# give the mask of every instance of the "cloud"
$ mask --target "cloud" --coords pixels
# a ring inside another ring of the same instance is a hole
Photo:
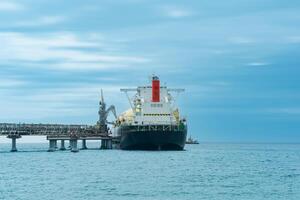
[[[76,83],[78,84],[74,84],[57,88],[48,88],[37,91],[37,93],[22,97],[24,101],[39,102],[68,102],[73,101],[73,102],[85,100],[88,101],[98,99],[97,97],[98,95],[99,97],[101,88],[105,89],[104,90],[105,96],[110,96],[120,92],[120,88],[125,87],[124,85],[96,83]]]
[[[16,79],[5,78],[1,78],[0,81],[0,88],[11,88],[11,87],[13,88],[24,85],[28,82],[25,81]]]
[[[87,40],[84,41],[79,39],[76,35],[71,33],[65,32],[61,32],[49,33],[41,35],[33,35],[35,34],[27,35],[22,33],[14,32],[0,32],[0,36],[1,36],[0,40],[2,40],[3,44],[7,45],[7,47],[23,47],[21,46],[30,47],[28,46],[35,47],[53,48],[56,47],[92,47],[97,45],[91,41]]]
[[[193,12],[187,9],[178,7],[176,6],[165,6],[161,8],[162,14],[168,17],[173,18],[182,18],[190,16],[194,14]]]
[[[74,34],[65,32],[58,32],[49,34],[37,35],[32,34],[30,35],[12,32],[7,33],[0,33],[0,42],[4,48],[0,48],[0,58],[3,63],[10,63],[22,62],[22,66],[42,67],[67,70],[86,70],[105,69],[114,67],[117,68],[126,67],[135,64],[139,64],[148,62],[148,59],[142,57],[136,56],[118,55],[120,54],[104,51],[111,48],[110,43],[92,34],[90,38],[88,34],[80,37]],[[85,51],[84,48],[98,48],[101,47],[101,53],[99,50],[89,51]]]
[[[246,64],[249,66],[265,66],[269,65],[269,63],[263,62],[253,62]]]
[[[122,62],[118,63],[117,61],[109,62],[108,62],[105,64],[101,63],[100,59],[99,61],[83,62],[64,62],[56,63],[52,64],[52,63],[47,64],[49,69],[50,68],[60,70],[75,70],[79,71],[92,70],[109,70],[125,68],[133,68],[133,66],[129,64],[123,63],[122,64],[123,61],[119,60]],[[124,60],[128,60],[128,58],[124,57]],[[39,64],[36,64],[34,65],[39,66]],[[120,59],[122,58],[117,58],[117,60]],[[114,59],[112,56],[111,59]],[[144,62],[143,60],[140,61]]]
[[[233,37],[229,38],[229,40],[231,43],[238,44],[249,44],[257,42],[252,38],[237,36],[239,37]]]
[[[288,107],[286,108],[278,108],[268,109],[267,111],[271,113],[283,114],[296,115],[300,115],[300,109],[299,107],[295,107],[291,108],[292,107]]]
[[[29,27],[42,26],[53,25],[61,23],[67,20],[67,18],[63,16],[44,16],[42,17],[37,19],[33,19],[25,21],[20,21],[15,24],[11,25],[14,27]]]
[[[291,36],[287,38],[288,42],[291,43],[300,43],[300,36]]]
[[[1,121],[22,122],[46,122],[42,119],[54,119],[55,122],[58,119],[63,119],[67,120],[74,117],[79,119],[79,123],[83,123],[82,118],[89,116],[94,118],[94,123],[97,119],[98,102],[100,98],[100,91],[103,87],[104,94],[104,98],[110,106],[111,104],[118,105],[118,113],[129,106],[125,96],[120,92],[120,88],[129,86],[124,85],[93,83],[78,83],[70,85],[63,85],[59,87],[31,89],[25,93],[19,93],[18,90],[13,90],[4,91],[0,90],[0,96],[5,96],[5,99],[0,99],[1,111],[2,115],[0,117]],[[123,101],[119,102],[120,97],[123,97]],[[12,113],[9,115],[5,113]],[[59,123],[64,123],[63,121]]]
[[[22,5],[12,1],[3,1],[1,0],[0,3],[0,11],[17,11],[22,10],[25,8]]]

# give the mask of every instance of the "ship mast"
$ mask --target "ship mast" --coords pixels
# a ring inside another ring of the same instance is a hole
[[[128,92],[133,91],[137,91],[137,89],[131,88],[122,88],[124,89],[120,89],[120,91],[125,93],[130,105],[131,109],[134,110],[133,107],[132,103],[128,94]]]

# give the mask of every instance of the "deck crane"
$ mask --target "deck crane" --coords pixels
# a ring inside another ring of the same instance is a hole
[[[116,110],[114,105],[111,105],[107,110],[106,107],[106,102],[105,104],[102,88],[101,90],[101,98],[99,102],[99,109],[98,113],[99,115],[99,119],[97,123],[97,125],[101,132],[107,133],[108,131],[107,123],[108,124],[114,124],[114,122],[108,122],[107,119],[108,116],[111,111],[115,118],[117,118]]]

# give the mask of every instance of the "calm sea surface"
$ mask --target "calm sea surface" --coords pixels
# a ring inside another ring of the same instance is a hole
[[[81,200],[111,199],[115,200],[122,199],[190,199],[229,200],[236,199],[263,200],[268,199],[300,200],[300,144],[212,144],[186,145],[186,151],[169,151],[165,152],[145,151],[97,150],[88,150],[72,153],[68,151],[48,153],[46,143],[44,144],[18,144],[18,149],[22,152],[14,153],[8,152],[10,144],[0,144],[0,200],[15,200],[19,199],[30,200],[70,199]]]

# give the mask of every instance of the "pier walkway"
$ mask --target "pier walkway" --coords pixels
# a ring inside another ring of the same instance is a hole
[[[108,134],[107,127],[101,128],[96,126],[84,125],[76,125],[54,124],[26,124],[4,123],[0,123],[0,136],[5,136],[12,140],[12,144],[11,151],[13,152],[17,151],[16,141],[23,136],[27,135],[31,135],[46,136],[49,143],[49,147],[48,151],[51,152],[58,150],[66,150],[65,145],[65,140],[69,141],[70,147],[71,152],[79,152],[77,145],[78,140],[82,140],[82,145],[81,149],[87,149],[86,140],[97,140],[101,141],[101,149],[112,149],[113,138]],[[60,148],[57,147],[57,141],[60,141]],[[114,142],[117,141],[115,137]]]

